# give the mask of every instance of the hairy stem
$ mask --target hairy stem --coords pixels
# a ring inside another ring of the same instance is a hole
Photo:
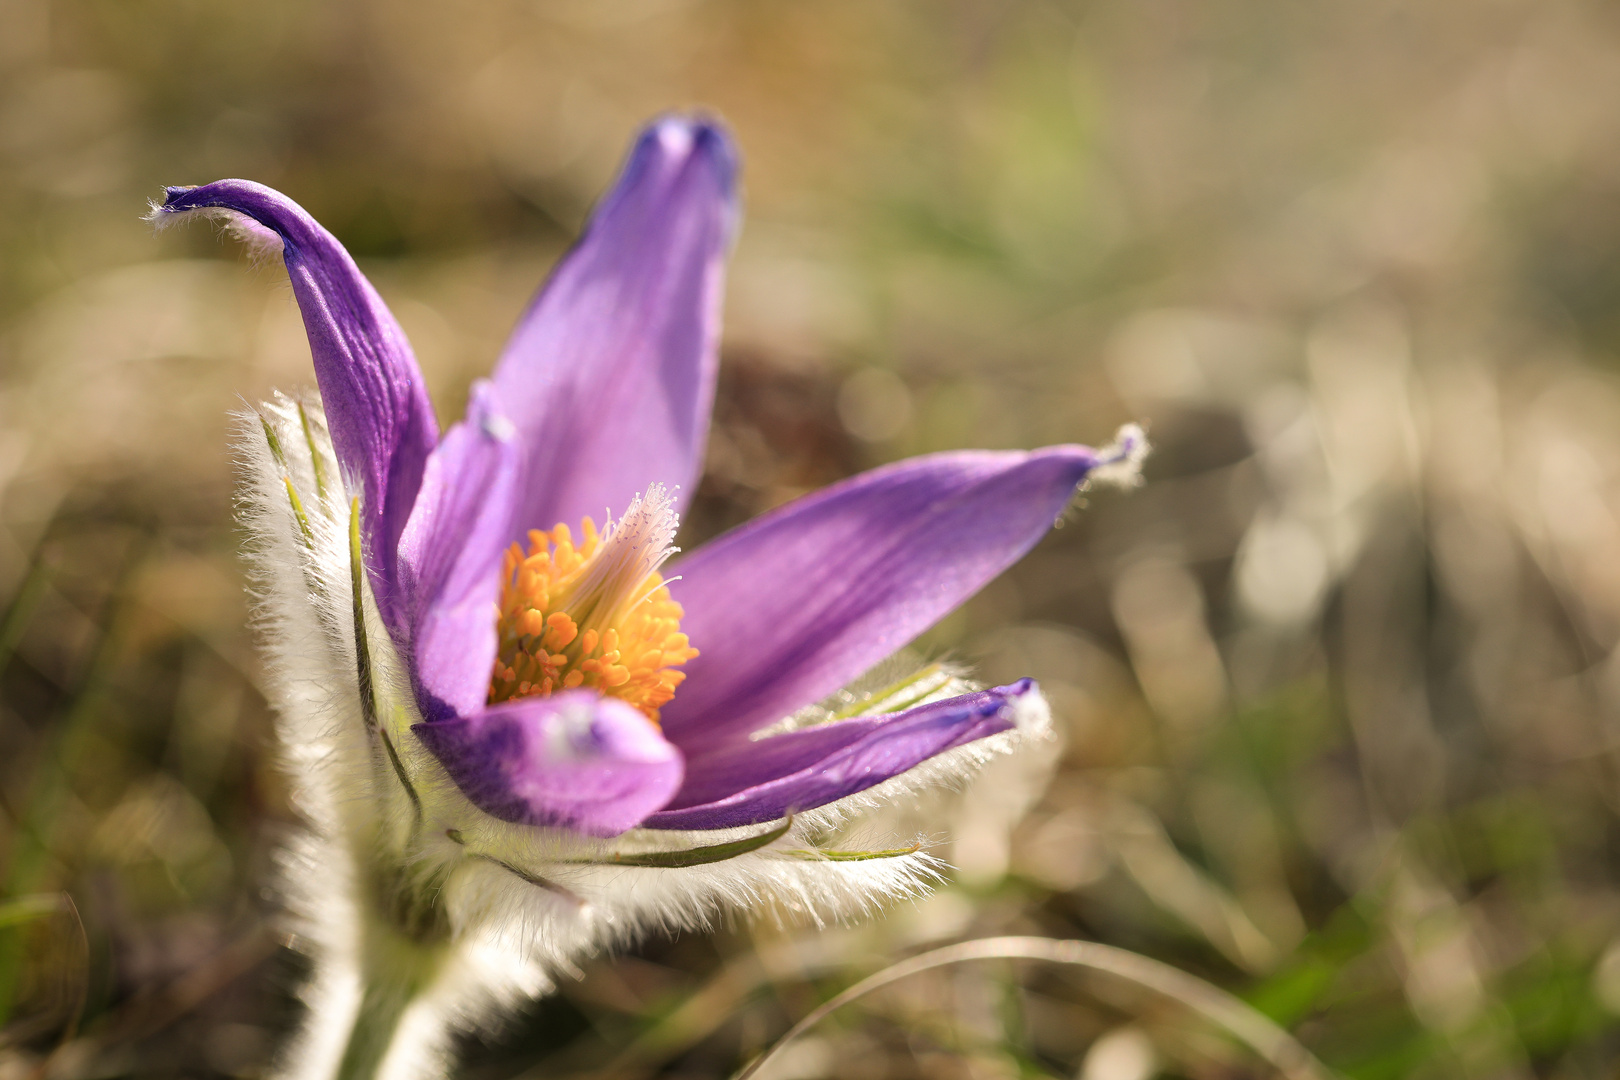
[[[430,1021],[436,1026],[442,1019],[411,1011],[437,979],[452,949],[436,920],[408,917],[397,908],[364,926],[360,960],[361,998],[333,1076],[335,1080],[363,1080],[424,1075],[424,1062],[408,1060],[409,1053],[393,1055],[398,1060],[388,1061],[397,1044],[403,1040],[419,1050],[435,1042],[422,1027]],[[400,1026],[409,1012],[412,1016],[409,1032]]]
[[[362,999],[341,1060],[336,1073],[336,1080],[375,1080],[404,1014],[412,999],[406,988],[394,985],[370,983],[364,989]]]

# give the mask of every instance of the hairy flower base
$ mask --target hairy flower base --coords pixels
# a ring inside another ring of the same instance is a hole
[[[819,924],[869,915],[886,902],[926,890],[940,865],[920,843],[869,853],[828,849],[839,823],[853,811],[960,776],[1048,724],[1044,703],[1033,692],[1020,699],[1018,725],[1003,734],[966,744],[846,801],[761,827],[685,831],[634,829],[610,840],[502,821],[475,806],[411,731],[420,722],[403,659],[393,646],[365,576],[352,575],[351,507],[331,479],[340,474],[319,400],[280,398],[244,419],[239,449],[246,468],[240,506],[251,537],[257,618],[267,649],[281,751],[308,833],[282,854],[282,886],[296,938],[317,960],[307,1028],[286,1061],[282,1075],[298,1080],[331,1076],[342,1058],[369,1052],[363,1042],[396,1011],[398,1027],[379,1076],[441,1076],[452,1030],[481,1028],[599,948],[625,945],[645,931],[706,928],[726,911],[768,909]],[[860,712],[899,710],[963,692],[966,684],[930,669],[923,679],[847,696],[823,721]],[[410,1004],[385,991],[411,984]],[[353,586],[360,582],[358,626]]]

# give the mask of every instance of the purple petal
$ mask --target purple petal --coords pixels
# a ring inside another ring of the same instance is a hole
[[[493,411],[487,382],[474,385],[466,420],[454,426],[429,458],[416,505],[400,541],[400,581],[406,625],[424,716],[431,720],[476,713],[484,708],[497,646],[496,620],[493,613],[500,589],[499,568],[508,533],[520,458],[510,423]]]
[[[1023,555],[1048,531],[1099,456],[1088,447],[1058,446],[1032,452],[960,452],[917,458],[863,474],[781,508],[710,543],[676,565],[672,594],[686,608],[682,628],[702,654],[684,666],[688,678],[662,713],[664,733],[691,757],[771,723],[841,687],[904,645]]]
[[[367,558],[380,607],[397,633],[402,623],[395,588],[395,551],[420,485],[427,457],[437,441],[437,426],[414,355],[398,323],[342,246],[297,204],[273,189],[244,180],[223,180],[198,188],[167,188],[162,214],[219,208],[248,217],[276,235],[309,338],[315,370],[333,441],[350,492],[362,497],[362,522]]]
[[[865,790],[947,750],[1012,728],[1018,702],[1035,689],[1028,678],[1015,684],[923,705],[891,716],[860,718],[735,744],[689,763],[687,779],[666,808],[646,819],[645,827],[668,829],[716,829],[775,820],[790,813],[809,810]]]
[[[713,124],[669,116],[644,130],[616,186],[598,207],[582,239],[557,269],[517,327],[493,376],[502,409],[516,424],[526,445],[525,500],[514,523],[519,540],[524,530],[625,510],[633,496],[659,481],[685,498],[696,478],[712,404],[723,279],[723,259],[734,217],[735,154],[727,136]]]
[[[487,813],[506,821],[571,829],[596,836],[613,836],[633,827],[664,804],[680,785],[683,769],[681,752],[663,739],[655,725],[627,703],[585,691],[570,691],[553,696],[506,702],[466,718],[418,724],[413,728],[470,800]]]

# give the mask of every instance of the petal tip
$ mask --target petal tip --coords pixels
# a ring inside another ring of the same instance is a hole
[[[571,691],[545,698],[524,699],[496,706],[475,717],[414,725],[414,730],[471,802],[496,818],[522,824],[569,829],[594,836],[614,836],[634,827],[669,801],[684,779],[684,757],[641,712],[622,702],[586,691]]]
[[[1000,714],[1003,719],[1009,720],[1018,731],[1026,735],[1040,735],[1049,729],[1051,717],[1049,705],[1035,680],[1026,676],[1012,684],[997,688],[992,692],[1006,695],[1000,707]]]
[[[1108,484],[1127,489],[1138,486],[1143,482],[1142,466],[1152,447],[1140,424],[1129,423],[1118,429],[1113,442],[1097,451],[1097,462],[1086,478],[1090,482]]]
[[[187,193],[195,190],[195,185],[173,185],[164,187],[162,199],[149,199],[147,213],[143,215],[143,220],[159,229],[166,227],[178,220],[177,216],[191,208],[179,204]]]
[[[739,159],[735,145],[727,129],[718,119],[705,115],[666,114],[653,120],[644,128],[632,157],[630,173],[648,167],[676,172],[696,164],[712,169],[717,186],[728,196],[733,192]]]
[[[652,135],[658,142],[662,150],[671,156],[684,157],[689,153],[695,140],[696,126],[684,118],[671,116],[662,118],[652,125]]]
[[[194,213],[200,213],[214,217],[258,258],[285,251],[287,240],[285,229],[274,227],[273,221],[265,217],[265,208],[273,204],[270,196],[285,199],[259,185],[239,180],[220,180],[207,185],[165,186],[163,202],[151,201],[146,220],[160,229]]]

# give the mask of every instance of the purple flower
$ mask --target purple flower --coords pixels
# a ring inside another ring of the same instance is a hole
[[[581,240],[525,314],[490,380],[473,386],[466,417],[440,437],[418,368],[400,327],[342,247],[287,197],[243,180],[169,191],[153,220],[214,213],[251,243],[281,253],[309,334],[320,396],[277,397],[244,418],[242,511],[281,755],[306,828],[281,853],[281,885],[315,965],[305,995],[311,1006],[285,1076],[444,1076],[452,1027],[473,1027],[548,986],[583,955],[646,930],[703,927],[721,910],[765,903],[818,920],[869,912],[876,901],[924,890],[939,866],[920,844],[894,851],[827,851],[828,837],[849,811],[961,773],[1045,728],[1047,708],[1031,680],[983,690],[940,663],[873,678],[879,664],[1030,549],[1088,478],[1131,478],[1147,444],[1132,427],[1107,451],[1065,445],[1024,453],[945,453],[880,468],[773,511],[667,567],[683,498],[697,479],[714,387],[723,259],[734,222],[734,156],[725,134],[706,122],[667,117],[648,128]]]
[[[708,122],[669,117],[649,126],[581,239],[522,317],[490,379],[475,385],[466,417],[441,437],[410,344],[383,302],[338,242],[285,195],[240,179],[169,190],[159,212],[225,211],[280,248],[303,315],[341,486],[355,510],[367,585],[409,686],[411,730],[473,805],[502,821],[611,837],[632,828],[710,830],[770,822],[858,794],[947,751],[1012,728],[1021,703],[1039,700],[1032,681],[879,707],[759,735],[848,685],[958,605],[1033,547],[1098,465],[1134,461],[1145,448],[1137,432],[1104,453],[1073,444],[1025,452],[958,452],[919,457],[869,472],[788,504],[684,556],[662,577],[680,507],[697,480],[714,390],[724,259],[736,221],[734,152],[725,132]],[[611,511],[600,531],[587,515]]]

